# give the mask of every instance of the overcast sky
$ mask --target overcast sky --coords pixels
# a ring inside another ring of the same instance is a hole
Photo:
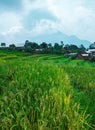
[[[32,38],[38,36],[38,35],[54,33],[58,31],[65,33],[68,35],[75,35],[82,39],[85,39],[90,41],[93,42],[95,41],[95,0],[0,0],[0,42],[13,43],[20,43],[25,42],[26,39],[28,39],[32,41]]]

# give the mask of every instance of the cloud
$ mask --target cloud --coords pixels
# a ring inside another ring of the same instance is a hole
[[[28,39],[28,37],[31,41],[36,35],[41,35],[47,33],[47,34],[54,33],[58,31],[65,33],[69,35],[76,35],[81,38],[84,39],[91,40],[89,41],[94,41],[95,19],[95,7],[94,9],[95,1],[93,0],[92,1],[86,0],[72,0],[74,1],[68,0],[21,0],[0,0],[0,41],[2,40],[6,42],[7,42],[7,40],[19,42],[23,41],[23,39]],[[9,39],[7,38],[5,37],[9,37]]]
[[[93,3],[95,6],[95,1],[91,2],[91,3],[87,0],[79,0],[75,1],[75,0],[71,2],[71,0],[59,0],[61,1],[53,0],[47,0],[48,8],[59,20],[61,22],[58,24],[62,25],[60,26],[62,30],[60,30],[70,35],[71,34],[77,35],[81,37],[81,38],[85,38],[90,40],[94,40],[94,36],[93,39],[91,35],[94,33],[94,29],[92,28],[95,28],[94,26],[95,22],[95,9],[92,8]],[[91,31],[92,29],[92,33]],[[88,3],[90,4],[87,4]]]
[[[4,32],[3,31],[0,35],[1,35],[1,39],[3,42],[3,38],[6,42],[7,43],[9,44],[19,42],[18,38],[17,37],[18,33],[19,35],[21,31],[24,31],[23,27],[18,25],[19,26],[14,26],[8,30]]]
[[[57,29],[58,25],[57,21],[53,22],[55,21],[43,19],[41,20],[38,22],[37,22],[35,26],[31,31],[32,36],[37,36],[43,34],[47,34],[54,33],[58,31],[58,27]],[[57,26],[56,27],[56,25],[57,25]]]
[[[15,43],[19,42],[17,43],[23,42],[27,39],[32,40],[30,39],[34,40],[32,39],[36,40],[37,39],[34,39],[40,35],[47,34],[51,34],[57,32],[58,30],[56,27],[57,22],[53,22],[52,20],[41,19],[40,21],[36,23],[34,27],[30,30],[28,30],[22,26],[18,25],[19,26],[14,26],[7,31],[1,33],[1,34],[4,40],[5,39],[9,45],[10,41],[11,43],[13,42]]]
[[[19,33],[23,27],[21,26],[15,26],[11,28],[6,32],[2,32],[1,35],[5,35],[4,36],[12,34],[12,35],[16,33]]]
[[[9,30],[11,27],[20,25],[21,24],[20,21],[21,18],[19,16],[12,12],[4,12],[6,13],[2,13],[0,16],[0,32]]]
[[[41,20],[46,19],[44,20],[56,21],[56,17],[53,15],[52,15],[50,11],[41,9],[40,10],[36,9],[35,9],[31,11],[30,11],[28,15],[27,14],[26,18],[24,18],[22,22],[24,27],[28,29],[28,30],[32,30],[31,29],[35,27],[33,26],[37,26],[35,25],[41,21]],[[43,22],[43,23],[43,27],[45,23],[46,24],[48,23]]]

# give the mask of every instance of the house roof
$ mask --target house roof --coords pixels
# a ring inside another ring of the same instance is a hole
[[[69,53],[68,55],[72,56],[71,55],[73,56],[78,54],[76,53]]]
[[[81,54],[83,57],[88,56],[89,56],[89,53],[84,53],[86,54]]]

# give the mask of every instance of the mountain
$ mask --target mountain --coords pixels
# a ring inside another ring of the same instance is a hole
[[[33,36],[33,35],[28,36],[28,39],[24,39],[26,40],[30,40],[29,41],[40,43],[39,44],[43,42],[55,44],[53,43],[59,43],[59,45],[62,40],[64,44],[64,45],[69,44],[73,44],[79,46],[82,44],[87,48],[93,43],[91,42],[90,41],[81,39],[74,35],[72,35],[70,36],[58,31],[59,32],[52,33],[48,33],[48,35],[46,31],[46,33]],[[22,46],[26,43],[25,42],[24,40],[24,43],[22,42],[15,44],[18,46]]]
[[[44,41],[44,42],[51,43],[57,43],[55,42],[60,43],[60,41],[63,41],[64,44],[74,44],[78,46],[82,44],[87,48],[88,48],[91,43],[92,45],[92,42],[85,40],[79,39],[77,36],[73,35],[69,36],[65,34],[60,32],[55,32],[57,33],[45,34],[33,37],[32,40],[33,41],[39,42],[40,43]]]

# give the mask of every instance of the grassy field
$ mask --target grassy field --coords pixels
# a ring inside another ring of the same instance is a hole
[[[95,64],[88,61],[78,60],[72,60],[69,58],[64,58],[63,55],[50,55],[44,54],[36,55],[32,55],[25,53],[0,51],[0,130],[81,130],[95,130],[95,97],[94,99],[95,93]]]

